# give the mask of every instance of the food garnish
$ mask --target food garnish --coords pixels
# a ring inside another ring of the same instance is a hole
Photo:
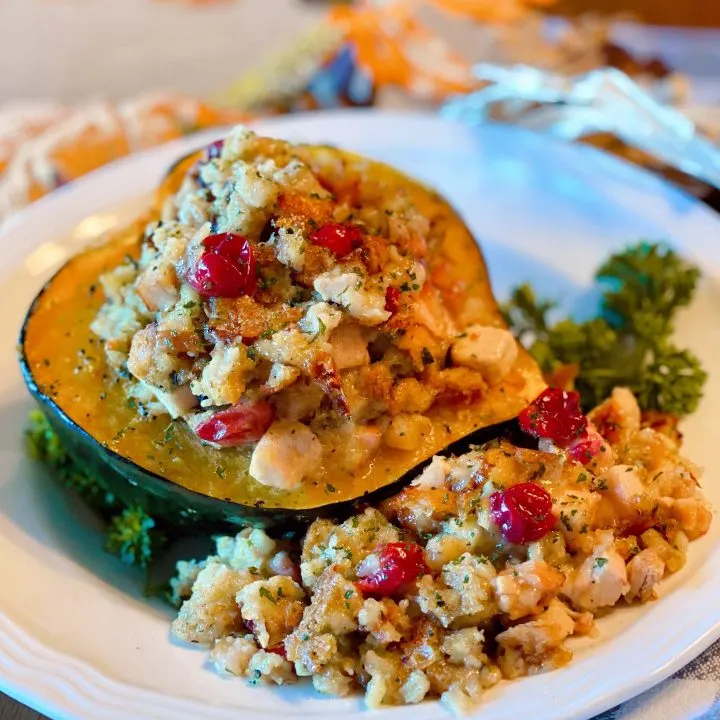
[[[159,529],[156,521],[141,507],[126,504],[109,490],[100,475],[90,473],[68,456],[60,440],[40,410],[33,410],[30,414],[26,435],[28,453],[33,458],[46,464],[62,485],[74,492],[107,523],[106,551],[118,556],[125,563],[146,569],[165,546],[167,539],[166,532]],[[172,534],[174,529],[166,526],[167,533]]]
[[[504,310],[511,327],[549,377],[565,376],[580,394],[585,410],[598,404],[618,385],[630,387],[644,410],[661,412],[681,417],[692,413],[697,407],[707,375],[696,356],[690,350],[678,348],[671,339],[678,310],[688,305],[693,295],[699,276],[699,270],[666,245],[641,242],[611,256],[597,271],[595,276],[604,290],[598,316],[582,322],[568,318],[552,324],[548,316],[554,306],[553,302],[538,299],[528,284],[517,287]]]

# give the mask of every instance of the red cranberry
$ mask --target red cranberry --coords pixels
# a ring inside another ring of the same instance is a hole
[[[570,392],[555,388],[548,388],[527,407],[521,411],[518,417],[521,429],[531,435],[552,440],[558,447],[566,447],[584,434],[587,426],[587,420],[580,409],[579,396],[578,392]]]
[[[406,542],[396,542],[383,545],[376,551],[378,561],[377,565],[378,569],[371,574],[360,578],[356,584],[359,591],[364,594],[390,595],[396,592],[415,579],[421,574],[428,572],[422,547],[414,543]]]
[[[245,237],[234,233],[222,233],[208,236],[203,242],[205,249],[201,256],[187,272],[186,278],[190,285],[203,297],[236,297],[242,295],[253,295],[257,288],[254,253],[251,246]]]
[[[267,648],[266,652],[273,653],[279,655],[284,658],[287,659],[285,646],[282,642],[268,648]]]
[[[218,411],[195,427],[195,433],[202,440],[224,446],[233,446],[249,444],[259,440],[274,420],[275,413],[273,407],[265,401],[260,401],[252,405],[240,404],[225,410]]]
[[[206,149],[206,156],[208,160],[216,159],[221,156],[224,146],[225,141],[221,139],[210,144]]]
[[[396,313],[399,307],[399,303],[400,293],[399,289],[392,287],[388,287],[386,291],[385,300],[385,310],[393,314]]]
[[[592,425],[589,424],[584,434],[570,445],[568,449],[568,453],[575,461],[586,464],[593,460],[600,452],[605,442],[603,438]]]
[[[336,223],[332,223],[323,226],[310,235],[310,239],[314,244],[329,249],[336,257],[341,258],[349,254],[350,252],[361,244],[363,237],[363,233],[362,229],[354,225]]]
[[[492,519],[499,527],[504,538],[513,544],[523,544],[540,539],[550,531],[555,524],[556,519],[552,512],[552,498],[549,492],[539,485],[531,482],[525,482],[513,486],[502,492],[497,492],[490,496],[490,510]]]

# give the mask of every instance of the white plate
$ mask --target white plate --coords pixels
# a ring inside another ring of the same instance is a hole
[[[2,252],[0,388],[0,688],[56,718],[185,720],[275,717],[347,717],[363,711],[359,699],[331,700],[315,695],[306,683],[284,690],[248,688],[242,681],[222,679],[203,667],[205,653],[174,645],[168,638],[169,610],[140,596],[140,577],[103,552],[91,519],[22,454],[21,427],[31,405],[17,369],[14,346],[23,314],[41,284],[66,256],[99,231],[125,220],[175,157],[209,141],[208,135],[190,138],[106,168],[41,202],[9,222],[0,233]],[[714,355],[720,346],[720,221],[710,210],[646,173],[586,147],[564,145],[506,127],[487,127],[474,131],[428,116],[363,113],[335,113],[277,119],[259,124],[263,131],[292,139],[335,143],[389,162],[437,187],[457,206],[483,245],[497,292],[504,296],[512,285],[530,278],[540,293],[562,298],[566,309],[587,309],[592,271],[609,252],[639,238],[668,239],[704,269],[705,276],[695,304],[681,319],[681,339],[699,354],[712,374],[701,409],[686,425],[688,455],[707,467],[705,486],[716,507],[720,507],[720,466],[713,443],[720,402],[720,375]],[[665,585],[666,595],[660,602],[619,610],[599,622],[600,638],[575,644],[576,659],[562,670],[501,685],[488,694],[481,713],[484,720],[519,717],[548,720],[585,719],[653,685],[696,655],[720,634],[720,523],[716,522],[707,536],[692,545],[688,565]],[[434,702],[385,712],[399,719],[427,720],[443,713]]]

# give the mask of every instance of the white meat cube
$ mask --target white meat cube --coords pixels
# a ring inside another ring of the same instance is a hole
[[[299,422],[287,421],[277,421],[271,425],[256,446],[252,456],[249,471],[252,477],[262,484],[283,489],[292,489],[298,486],[318,465],[322,456],[322,445],[314,433],[306,426]]]
[[[452,361],[456,364],[480,371],[490,386],[499,383],[509,371],[517,358],[518,350],[516,341],[510,332],[504,329],[490,326],[472,325],[453,343],[451,350]]]

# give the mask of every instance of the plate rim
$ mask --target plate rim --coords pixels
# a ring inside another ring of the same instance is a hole
[[[88,680],[94,676],[95,683],[109,685],[118,698],[139,693],[153,695],[166,701],[176,702],[175,698],[105,677],[90,665],[44,645],[6,617],[0,608],[0,626],[7,638],[14,635],[20,660],[0,645],[0,690],[37,709],[58,718],[79,718],[122,717],[112,713],[123,708],[117,705],[108,706],[97,699],[92,706],[78,689],[98,689]],[[16,213],[0,226],[0,243],[24,226],[53,215],[65,206],[73,203],[120,173],[131,173],[148,162],[159,163],[161,157],[170,156],[192,147],[199,147],[223,133],[223,127],[188,136],[125,158],[103,167]],[[648,674],[642,682],[630,682],[605,693],[592,702],[563,715],[564,720],[578,720],[603,711],[637,695],[660,682],[692,660],[720,636],[720,614],[713,625],[706,629],[683,651]],[[277,126],[311,124],[320,117],[323,122],[344,122],[351,116],[353,122],[408,122],[429,122],[435,125],[462,125],[430,113],[366,111],[329,111],[263,119],[248,124],[270,132]],[[513,126],[491,125],[511,135],[520,134],[541,138],[542,142],[603,158],[603,163],[614,164],[652,184],[663,192],[680,198],[720,227],[720,218],[712,210],[684,191],[645,170],[590,146],[573,144]],[[21,671],[29,666],[27,656],[37,658],[41,693]],[[213,708],[203,705],[204,717],[228,717],[222,707]],[[142,715],[148,718],[185,718],[180,708],[173,708],[170,714]],[[67,669],[69,674],[46,675],[47,667]],[[64,681],[66,685],[64,693],[58,685],[53,694],[50,681]],[[269,714],[260,708],[254,708],[258,714]],[[184,706],[196,701],[181,699]],[[89,707],[95,708],[97,712],[86,714]],[[103,211],[96,207],[91,212]]]

